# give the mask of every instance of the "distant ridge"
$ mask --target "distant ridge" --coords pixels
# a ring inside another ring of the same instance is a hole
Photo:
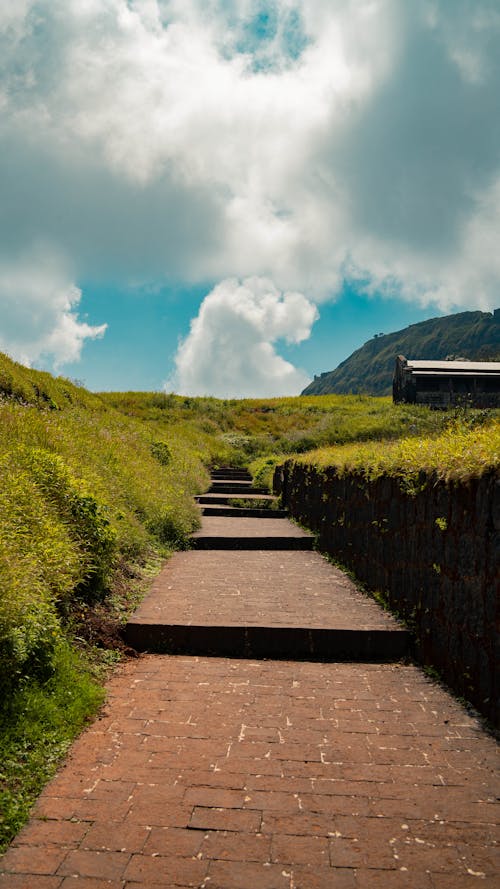
[[[398,353],[414,359],[437,359],[444,360],[451,357],[473,360],[500,360],[500,309],[496,309],[493,314],[479,311],[459,313],[423,321],[396,332],[375,336],[341,363],[336,369],[317,376],[300,394],[307,395],[362,393],[373,395],[387,395],[391,393],[395,359]]]

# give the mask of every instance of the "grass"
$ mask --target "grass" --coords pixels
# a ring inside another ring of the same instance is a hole
[[[31,681],[20,685],[9,697],[2,709],[2,722],[0,736],[0,852],[4,851],[9,842],[25,822],[32,806],[44,785],[54,774],[58,764],[74,738],[103,702],[104,694],[101,683],[97,681],[95,665],[91,668],[87,660],[65,641],[61,641],[54,654],[52,675],[44,682]]]
[[[418,406],[394,405],[390,398],[375,398],[361,395],[343,396],[335,395],[272,399],[223,400],[212,398],[194,398],[158,393],[130,393],[102,393],[103,402],[128,416],[139,420],[158,435],[180,428],[189,433],[200,446],[210,452],[213,465],[228,464],[246,466],[257,460],[275,459],[277,455],[303,453],[319,447],[376,439],[397,439],[406,435],[439,434],[446,422],[444,415]]]
[[[478,477],[500,467],[500,422],[493,418],[485,425],[473,429],[455,422],[440,436],[423,438],[405,438],[396,442],[377,442],[316,450],[306,455],[295,458],[298,462],[311,464],[321,469],[332,467],[341,475],[352,472],[359,472],[369,478],[376,478],[384,475],[397,476],[405,485],[422,483],[424,477],[449,481],[463,481],[472,477]]]

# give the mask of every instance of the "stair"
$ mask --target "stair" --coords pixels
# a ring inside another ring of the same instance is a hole
[[[226,479],[226,480],[221,479],[213,482],[209,489],[209,493],[222,494],[230,494],[234,497],[245,497],[249,494],[257,495],[268,494],[268,489],[261,487],[254,487],[248,482],[241,480],[234,481]]]
[[[210,492],[197,498],[202,514],[202,527],[191,536],[191,551],[175,554],[157,578],[149,595],[126,625],[125,637],[128,644],[138,650],[162,653],[299,660],[380,662],[400,660],[408,651],[411,635],[372,599],[360,592],[346,575],[313,550],[314,537],[287,519],[285,510],[233,506],[234,499],[275,501],[264,488],[253,488],[251,477],[240,470],[227,469],[213,472]]]
[[[287,514],[286,510],[278,509],[274,509],[243,507],[232,507],[228,505],[222,505],[218,506],[204,506],[201,513],[206,516],[244,517],[263,518],[286,518]]]

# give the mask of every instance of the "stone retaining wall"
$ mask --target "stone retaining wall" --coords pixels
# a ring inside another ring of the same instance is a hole
[[[368,589],[384,593],[390,608],[410,624],[415,636],[415,656],[424,664],[434,666],[448,684],[495,724],[500,725],[499,684],[498,680],[499,626],[500,480],[493,473],[466,483],[448,483],[422,475],[416,490],[403,491],[399,479],[384,477],[371,481],[356,473],[339,477],[333,468],[322,470],[290,461],[276,469],[273,486],[292,516],[317,533],[319,547],[353,572]]]

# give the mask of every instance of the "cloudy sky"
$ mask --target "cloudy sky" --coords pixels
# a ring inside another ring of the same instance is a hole
[[[139,0],[18,0],[0,5],[0,349],[26,363],[83,380],[91,389],[161,389],[225,396],[297,394],[315,372],[329,370],[372,335],[451,311],[494,308],[500,304],[500,11],[498,0]]]

